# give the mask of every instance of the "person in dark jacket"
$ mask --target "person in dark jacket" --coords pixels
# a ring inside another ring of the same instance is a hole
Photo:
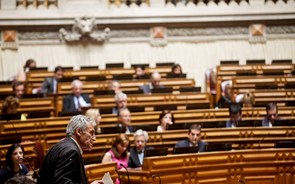
[[[134,147],[130,149],[130,155],[128,163],[128,167],[131,168],[141,168],[142,164],[143,164],[144,156],[144,151],[146,147],[146,143],[147,143],[149,137],[147,132],[141,129],[139,129],[134,133],[134,137],[135,147]]]
[[[76,183],[83,184],[87,184],[88,182],[87,177],[85,172],[84,163],[82,155],[82,150],[91,150],[96,139],[95,134],[95,121],[85,116],[81,115],[77,115],[72,117],[67,127],[66,132],[67,136],[59,142],[52,147],[48,152],[44,160],[42,167],[40,168],[39,175],[37,179],[37,184],[72,184]],[[97,180],[91,183],[94,184],[101,183]]]
[[[0,184],[4,184],[7,180],[16,176],[20,176],[27,175],[29,171],[27,167],[22,163],[24,158],[24,149],[20,144],[16,143],[14,144],[12,144],[8,149],[6,155],[6,167],[5,167],[1,170],[0,171]]]
[[[201,141],[201,126],[197,124],[194,124],[190,126],[188,133],[188,138],[184,140],[177,142],[175,146],[174,146],[175,148],[188,147],[198,147],[198,152],[204,152],[206,151],[206,147],[207,143],[203,141]]]

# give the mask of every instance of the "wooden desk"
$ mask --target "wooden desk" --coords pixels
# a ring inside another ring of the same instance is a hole
[[[117,179],[117,175],[115,171],[117,167],[117,163],[113,162],[109,163],[101,163],[85,165],[85,168],[86,174],[88,178],[88,183],[90,183],[94,181],[95,180],[101,180],[103,177],[105,173],[109,172],[114,182],[116,177]]]
[[[177,184],[189,183],[192,184],[237,184],[243,182],[249,184],[256,184],[260,183],[267,184],[293,184],[295,181],[295,174],[294,170],[295,160],[295,149],[258,149],[256,150],[245,150],[221,152],[175,155],[170,155],[166,156],[145,158],[142,171],[129,170],[130,179],[133,184],[141,183],[142,184],[148,184],[153,183],[153,176],[161,176],[162,183]],[[122,180],[126,182],[127,180],[127,175],[125,171],[119,171]]]

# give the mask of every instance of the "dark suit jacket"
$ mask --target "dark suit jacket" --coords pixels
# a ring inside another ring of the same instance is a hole
[[[53,93],[54,85],[53,87],[54,83],[54,77],[49,77],[45,78],[42,84],[42,87],[41,92],[45,94],[49,93]]]
[[[178,148],[185,147],[189,147],[190,143],[189,139],[187,139],[177,142],[175,146],[173,147]],[[206,150],[206,148],[207,142],[201,141],[198,142],[199,152],[205,152]]]
[[[71,94],[66,96],[63,98],[63,107],[62,111],[65,112],[76,112],[79,110],[77,109],[76,109],[74,101],[74,96],[75,95]],[[87,102],[85,103],[90,103],[90,99],[88,95],[86,94],[81,94],[82,98]]]
[[[45,158],[42,166],[40,169],[39,175],[37,179],[37,184],[86,184],[88,183],[84,167],[84,163],[83,158],[80,152],[78,147],[75,143],[70,137],[66,137],[58,143],[53,146],[48,152]]]
[[[140,161],[138,155],[138,154],[135,147],[134,147],[130,149],[130,155],[128,163],[128,167],[131,168],[136,168],[141,167]]]
[[[153,89],[151,89],[149,84],[141,86],[138,88],[143,91],[144,94],[148,94],[152,92],[150,91]],[[158,88],[165,88],[165,86],[161,85],[159,85]]]

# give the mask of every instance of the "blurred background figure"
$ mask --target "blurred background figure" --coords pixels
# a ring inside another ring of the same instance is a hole
[[[238,126],[238,124],[242,119],[242,112],[241,105],[237,103],[233,103],[231,104],[230,104],[229,108],[229,112],[230,118],[226,123],[226,127],[229,128],[234,128]]]
[[[172,66],[171,73],[172,73],[176,75],[178,75],[183,74],[181,65],[179,64],[175,64]]]
[[[131,125],[131,114],[128,108],[123,108],[119,109],[117,126],[120,128],[120,132],[124,133],[129,134],[134,131],[134,129]]]
[[[98,135],[99,133],[100,135],[101,131],[100,125],[99,127],[102,118],[100,112],[98,108],[97,109],[95,108],[91,108],[87,110],[85,114],[88,117],[92,119],[96,122],[96,125],[95,130]]]
[[[241,103],[242,107],[250,108],[254,106],[255,102],[255,98],[252,92],[248,91],[246,92],[240,96],[241,99],[237,99],[239,98],[239,95],[237,95],[236,100],[237,103]]]
[[[16,98],[17,97],[19,99],[21,99],[23,96],[25,92],[25,84],[23,82],[19,82],[17,81],[13,83],[12,86],[13,91]]]
[[[135,72],[134,79],[148,79],[149,77],[150,76],[146,74],[145,71],[145,66],[143,65],[138,65],[134,67]]]
[[[211,69],[207,69],[205,73],[206,85],[207,90],[206,91],[210,93],[212,97],[212,105],[216,106],[216,80],[217,82],[216,69],[214,68],[209,68]]]
[[[128,136],[125,134],[121,134],[119,135],[118,135],[112,145],[111,149],[107,152],[105,154],[102,160],[102,163],[115,162],[117,163],[117,169],[120,170],[125,168],[123,167],[127,168],[128,164],[129,157],[130,155],[128,151],[130,141],[129,140]],[[118,178],[117,178],[115,183],[118,184],[120,184],[120,182]]]
[[[3,102],[2,107],[1,114],[17,114],[18,112],[17,110],[20,104],[19,99],[15,97],[11,96],[7,96]],[[23,114],[21,114],[20,119],[21,120],[26,120],[26,116]]]
[[[112,114],[118,114],[119,110],[119,109],[123,108],[127,108],[128,104],[128,98],[126,94],[122,92],[119,92],[115,94],[114,98],[116,105],[117,106],[112,109]]]
[[[22,70],[19,71],[15,78],[16,81],[26,81],[26,73],[30,71],[30,69],[38,67],[37,66],[36,61],[32,59],[28,59],[25,64]]]
[[[63,98],[63,112],[80,112],[82,107],[87,107],[91,106],[90,99],[88,95],[82,93],[83,85],[83,83],[79,80],[74,80],[71,85],[72,87],[72,94],[68,95]]]
[[[272,127],[273,125],[274,120],[275,120],[279,119],[278,114],[278,108],[276,103],[270,103],[266,105],[266,116],[262,121],[262,126],[265,127]]]
[[[59,81],[63,78],[64,69],[60,66],[56,66],[54,72],[54,76],[52,77],[46,77],[43,82],[42,85],[41,93],[45,94],[52,93],[54,94],[57,93],[57,85]]]
[[[2,111],[0,111],[4,114],[13,114],[17,113],[17,109],[19,106],[19,99],[12,96],[7,96],[9,97],[6,97],[2,105]]]
[[[188,136],[188,138],[183,140],[176,143],[175,148],[188,147],[198,147],[198,152],[205,152],[207,143],[203,141],[201,141],[201,125],[195,124],[194,124],[189,127]]]
[[[159,88],[165,88],[164,86],[160,84],[161,78],[161,76],[159,72],[153,72],[150,78],[150,83],[146,85],[140,86],[139,89],[143,91],[144,94],[151,94],[152,90],[152,89]]]
[[[114,94],[116,94],[120,92],[122,92],[121,87],[121,85],[119,81],[117,80],[113,80],[109,83],[108,90],[113,91],[114,91]]]
[[[159,116],[159,124],[161,124],[157,126],[157,132],[163,132],[167,130],[169,126],[170,125],[174,124],[174,118],[173,113],[169,110],[164,110]]]
[[[130,151],[130,157],[128,163],[128,167],[131,168],[136,168],[141,169],[141,167],[143,163],[144,155],[144,151],[146,147],[146,143],[147,143],[149,137],[147,132],[141,129],[138,129],[134,134],[134,139],[135,147],[131,148]]]
[[[14,144],[12,144],[8,149],[6,155],[6,167],[2,168],[0,172],[0,184],[4,184],[7,180],[16,176],[20,176],[27,175],[29,171],[27,167],[23,164],[24,154],[24,149],[20,144],[16,143]]]
[[[231,81],[224,81],[223,83],[222,81],[221,87],[222,91],[222,95],[218,101],[216,107],[219,108],[228,108],[232,102],[232,86]]]

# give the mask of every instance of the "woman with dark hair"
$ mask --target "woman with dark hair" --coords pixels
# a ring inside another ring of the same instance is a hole
[[[27,175],[28,171],[29,172],[28,168],[21,162],[23,161],[24,149],[20,144],[16,143],[14,144],[12,144],[8,149],[6,155],[6,167],[3,168],[0,172],[0,184],[4,184],[7,180],[13,177],[18,176]]]
[[[25,64],[22,70],[20,70],[16,76],[16,81],[26,81],[26,73],[32,68],[36,68],[37,64],[36,66],[36,61],[32,59],[28,59]]]
[[[182,68],[180,64],[175,64],[172,66],[171,73],[172,73],[176,75],[179,75],[183,73],[182,70]]]
[[[157,130],[157,132],[163,132],[167,130],[168,126],[174,123],[174,118],[173,113],[169,110],[164,110],[159,116],[159,121],[160,125],[158,125]]]
[[[129,146],[129,141],[130,143],[128,136],[125,134],[121,134],[119,135],[118,135],[112,145],[112,147],[104,156],[102,160],[102,163],[112,162],[116,162],[118,170],[123,169],[125,168],[123,167],[124,165],[126,169],[128,165],[129,154],[128,150]],[[118,178],[116,180],[116,184],[120,184],[120,182]]]

